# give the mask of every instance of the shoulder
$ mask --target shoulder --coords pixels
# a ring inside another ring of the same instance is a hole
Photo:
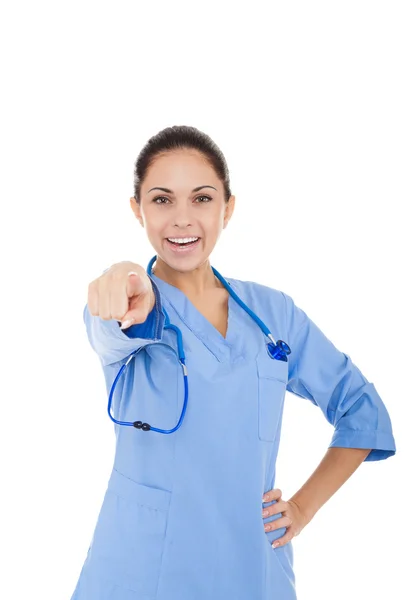
[[[234,278],[226,278],[227,281],[238,296],[267,326],[271,330],[277,332],[278,337],[285,336],[288,329],[288,322],[287,295],[280,289],[259,283],[254,281],[242,280]]]
[[[280,321],[287,331],[298,330],[307,319],[307,315],[295,302],[293,297],[289,294],[280,289],[269,286],[256,282],[227,277],[226,279],[240,298],[247,304],[255,307],[255,312],[259,311],[269,319],[273,318],[278,325]]]
[[[247,299],[252,300],[259,304],[273,303],[277,306],[281,306],[285,308],[287,296],[282,290],[262,284],[257,282],[227,277],[226,280],[241,299]]]

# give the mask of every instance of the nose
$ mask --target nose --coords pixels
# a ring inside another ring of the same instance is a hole
[[[173,215],[174,225],[175,226],[183,230],[188,227],[192,225],[191,206],[183,203],[179,204],[181,205],[176,205]]]

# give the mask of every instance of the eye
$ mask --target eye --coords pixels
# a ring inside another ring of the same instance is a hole
[[[153,198],[152,202],[159,204],[165,204],[165,202],[157,202],[157,200],[167,200],[169,199],[164,196],[155,196],[157,197]],[[207,200],[206,204],[207,203],[213,199],[207,195],[201,195],[196,198],[197,201],[200,198],[206,198]],[[205,202],[200,202],[203,203]]]
[[[164,199],[169,200],[163,196],[158,196],[156,197],[151,201],[158,204],[164,204],[164,202],[158,203],[159,202],[155,202],[159,199]]]
[[[213,199],[207,195],[203,195],[198,197],[195,199],[202,198],[206,198],[208,203],[210,201]]]

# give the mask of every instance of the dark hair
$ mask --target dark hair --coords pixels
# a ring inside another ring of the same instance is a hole
[[[166,153],[182,149],[191,149],[196,150],[201,153],[215,171],[218,177],[223,182],[225,201],[227,203],[231,195],[228,167],[224,155],[215,143],[208,135],[194,127],[188,126],[176,126],[178,125],[165,128],[149,139],[141,151],[135,163],[134,174],[134,196],[138,205],[140,202],[140,194],[141,186],[149,168],[153,163],[157,157]]]

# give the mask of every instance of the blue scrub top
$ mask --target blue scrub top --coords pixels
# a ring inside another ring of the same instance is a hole
[[[180,290],[152,274],[151,279],[156,298],[155,306],[145,322],[121,331],[118,321],[91,315],[86,304],[83,315],[89,341],[101,362],[108,394],[119,370],[133,351],[139,350],[116,385],[111,411],[116,420],[142,421],[163,429],[175,428],[184,402],[184,381],[177,355],[176,332],[164,328],[163,305],[171,321],[182,333],[188,375],[189,399],[183,424],[175,433],[163,434],[114,424],[116,439],[114,464],[90,545],[71,600],[289,600],[297,599],[292,542],[273,550],[271,542],[285,534],[285,528],[266,533],[263,525],[282,515],[262,519],[262,494],[275,487],[276,464],[286,390],[317,405],[334,430],[329,446],[373,449],[364,461],[382,460],[395,454],[396,450],[389,414],[373,383],[369,382],[346,353],[339,351],[288,294],[254,282],[226,278],[236,293],[265,323],[275,338],[286,341],[292,350],[287,362],[271,359],[266,350],[267,339],[253,319],[229,296],[228,328],[225,339]]]

